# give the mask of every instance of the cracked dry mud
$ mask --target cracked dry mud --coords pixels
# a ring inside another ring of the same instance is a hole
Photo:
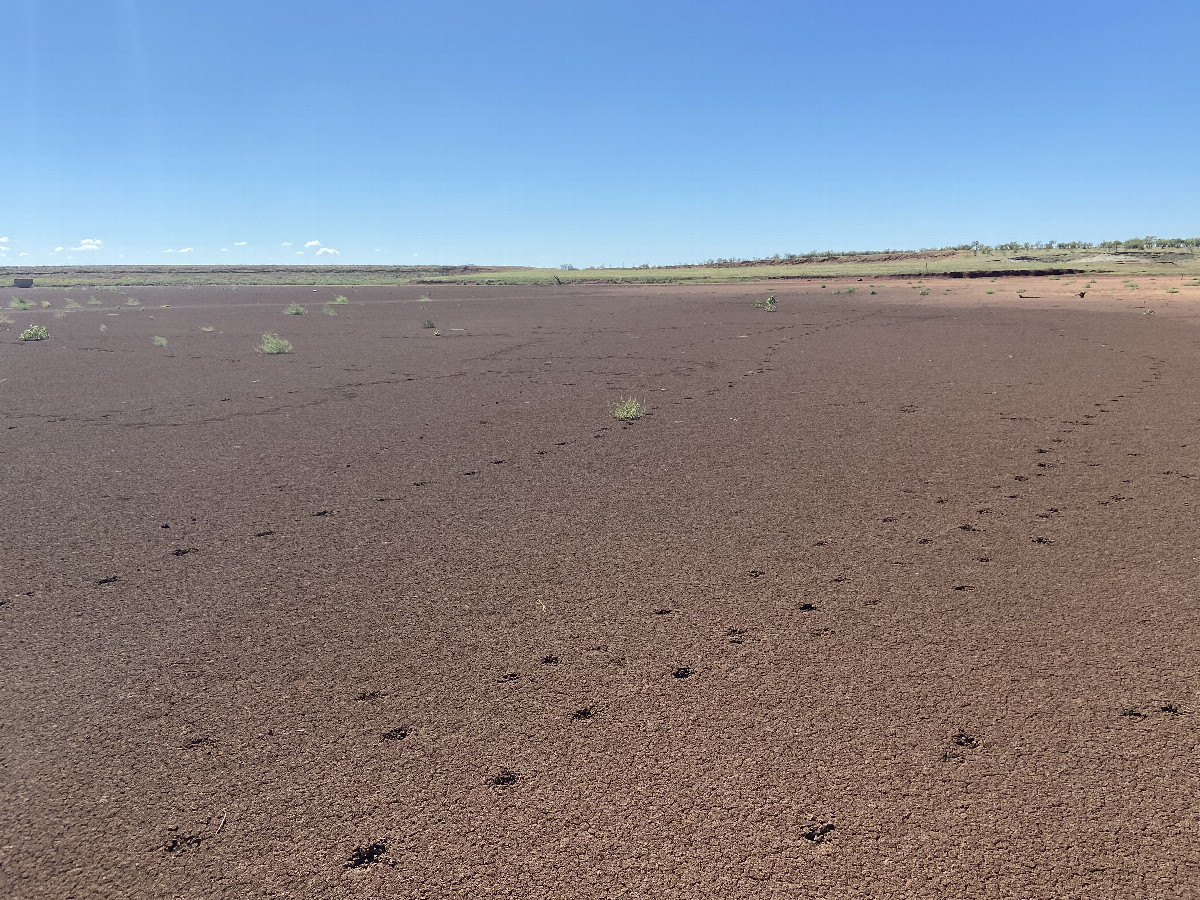
[[[0,897],[567,898],[1195,897],[1200,880],[1198,480],[1200,473],[1200,300],[1145,282],[1133,301],[1114,278],[1098,278],[1082,301],[1067,281],[1037,280],[1036,300],[985,296],[988,281],[949,280],[928,298],[901,280],[840,297],[799,282],[728,286],[319,288],[351,299],[336,316],[283,317],[288,302],[313,302],[310,288],[127,288],[55,321],[50,341],[24,346],[1,330],[3,592],[0,610]],[[608,416],[612,401],[635,396],[650,414],[624,427]],[[266,330],[293,341],[295,352],[274,358],[252,351]],[[60,304],[63,292],[34,288],[28,296]],[[438,338],[419,325],[431,313],[445,328]],[[769,292],[779,299],[773,313],[752,306]]]

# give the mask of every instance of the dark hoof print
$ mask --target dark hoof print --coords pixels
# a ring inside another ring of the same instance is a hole
[[[1160,707],[1161,712],[1172,715],[1178,715],[1180,711],[1179,707],[1174,704],[1166,704]]]
[[[991,557],[985,557],[981,556],[976,558],[976,562],[986,563],[991,562]]]
[[[884,523],[893,523],[897,521],[897,518],[889,516],[882,519],[881,521]]]
[[[97,581],[96,584],[101,585],[110,584],[119,581],[119,578],[116,576],[112,576]]]
[[[673,610],[666,608],[655,609],[654,614],[660,616],[672,614]]]
[[[974,748],[978,746],[978,740],[960,729],[952,738],[952,743],[956,746],[962,748]]]
[[[381,740],[388,741],[400,741],[406,738],[410,733],[410,729],[406,727],[396,727],[382,734]]]
[[[169,529],[171,525],[163,523],[160,527],[164,529]]]
[[[327,510],[322,510],[313,514],[313,517],[325,517],[331,515],[331,511]]]
[[[543,657],[541,661],[542,665],[553,665],[559,663],[559,656],[552,654]]]
[[[186,555],[190,553],[197,552],[198,548],[191,548],[177,549],[173,551],[173,555],[178,557]]]
[[[577,709],[572,715],[572,720],[586,720],[594,717],[594,710],[590,707]]]
[[[1035,544],[1046,545],[1050,545],[1054,543],[1053,539],[1049,539],[1044,537],[1031,538],[1031,542]]]
[[[203,839],[198,835],[188,835],[179,837],[173,837],[160,848],[167,853],[181,853],[191,849],[199,848]]]
[[[958,585],[953,587],[953,590],[958,591],[967,591],[967,592],[976,590],[975,586],[971,585],[967,585]]]
[[[928,538],[922,538],[917,541],[918,544],[928,544],[933,543],[933,540]]]
[[[836,827],[831,823],[816,823],[808,826],[800,832],[800,836],[809,841],[816,843],[820,843],[828,840],[828,836]]]
[[[752,578],[757,578],[762,576],[766,574],[765,571],[761,570],[754,569],[749,571],[748,575]]]
[[[275,534],[275,532],[271,530],[267,530],[265,531],[259,532],[254,535],[257,537],[263,537],[270,536]]]
[[[491,779],[492,784],[499,787],[509,787],[515,785],[518,779],[518,775],[507,769],[501,769],[499,773]]]
[[[1145,714],[1138,710],[1133,708],[1128,708],[1121,711],[1120,716],[1138,720],[1145,718]]]
[[[381,696],[380,692],[376,690],[364,692],[357,695],[354,699],[361,702],[375,700]]]
[[[511,672],[505,674],[500,678],[501,682],[509,682],[514,681],[520,678],[520,673]]]
[[[375,862],[386,853],[387,848],[385,844],[381,842],[377,842],[367,846],[355,849],[350,859],[346,864],[346,869],[359,867]]]
[[[1027,476],[1020,475],[1016,475],[1018,476],[1014,476],[1014,480],[1019,482],[1023,482],[1028,480]]]
[[[477,472],[475,471],[470,471],[462,473],[463,476],[473,476],[477,474]]]
[[[687,667],[681,667],[673,670],[672,677],[679,679],[684,679],[690,677],[693,673],[691,669]]]
[[[807,612],[813,611],[817,611],[817,607],[811,603],[806,602],[801,604],[797,607],[798,611]]]

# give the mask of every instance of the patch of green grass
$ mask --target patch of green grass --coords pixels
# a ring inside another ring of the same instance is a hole
[[[988,289],[985,293],[989,295],[991,295],[995,293],[994,290]]]
[[[93,296],[90,296],[86,305],[97,306],[103,305],[101,301],[97,299]]]
[[[329,301],[329,305],[346,305],[349,303],[348,298],[342,295],[338,295],[331,301]]]
[[[764,301],[755,300],[752,305],[756,308],[760,308],[766,311],[776,311],[777,307],[777,298],[773,295],[769,295]]]
[[[417,297],[417,302],[430,302],[432,298],[428,295],[424,295],[418,298]]]
[[[135,307],[141,305],[141,301],[134,298],[128,298],[126,301],[126,305]]]
[[[326,315],[331,316],[336,316],[337,312],[328,305],[322,308],[322,312]]]
[[[421,323],[421,327],[425,329],[431,329],[435,328],[435,323],[431,319],[425,318]]]
[[[283,354],[290,353],[293,349],[293,345],[287,340],[280,338],[278,334],[268,333],[264,333],[260,344],[257,349],[261,352],[269,354]]]
[[[108,330],[108,326],[104,324],[103,323],[100,327],[100,332],[105,334]]]
[[[870,295],[876,295],[877,293],[877,291],[873,289],[871,290],[870,291]]]
[[[635,420],[641,418],[645,412],[646,408],[643,402],[635,398],[624,398],[614,403],[610,409],[611,415],[618,420],[627,421]]]
[[[1167,290],[1167,293],[1174,294],[1180,293],[1178,288],[1171,288]]]
[[[39,341],[48,339],[49,333],[45,327],[37,325],[32,325],[23,332],[20,336],[20,340],[25,341]]]
[[[42,308],[47,308],[51,307],[50,301],[46,300],[41,300],[40,304]]]
[[[919,295],[923,296],[931,294],[929,288],[923,288],[919,291]]]
[[[307,311],[305,307],[296,303],[291,303],[285,308],[284,313],[288,315],[305,315]]]
[[[82,305],[73,299],[68,297],[66,300],[65,307],[68,309],[81,309],[84,307]]]
[[[850,294],[852,294],[856,292],[857,288],[855,287],[850,287],[846,289],[845,288],[845,293]]]
[[[159,347],[165,347],[168,345],[168,341],[166,338],[159,336],[154,336],[152,340],[154,346]]]
[[[202,326],[201,329],[202,332],[209,333],[213,332],[215,330],[213,326]]]

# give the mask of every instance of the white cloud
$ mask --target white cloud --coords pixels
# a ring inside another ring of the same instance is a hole
[[[70,248],[75,251],[85,251],[90,250],[95,251],[101,249],[103,241],[99,239],[82,239],[79,246]]]
[[[189,253],[193,252],[193,248],[191,247],[187,247],[179,250],[180,253]]]
[[[177,252],[176,250],[172,249],[167,249],[162,252],[167,253],[173,253]]]
[[[317,250],[317,256],[328,254],[329,255],[339,255],[339,251],[335,249],[323,247]]]
[[[19,255],[19,256],[24,257],[26,257],[30,255],[26,252],[21,252]]]
[[[65,248],[62,246],[58,246],[51,252],[56,253],[62,252]]]
[[[0,237],[0,244],[7,243],[10,241],[10,238],[6,236],[2,236],[4,237]]]
[[[295,255],[303,255],[303,251],[295,251]]]
[[[292,246],[292,242],[283,242],[282,245],[284,247],[288,247]]]
[[[305,248],[313,247],[317,247],[321,246],[321,242],[314,240],[305,243]]]
[[[246,246],[248,242],[246,241],[243,241],[239,242],[234,242],[234,246]]]
[[[221,248],[221,252],[229,252],[228,249],[229,248]]]

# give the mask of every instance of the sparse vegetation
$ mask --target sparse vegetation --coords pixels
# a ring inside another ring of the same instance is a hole
[[[99,306],[104,304],[93,296],[88,298],[87,305],[94,306]]]
[[[42,308],[47,308],[51,307],[50,301],[46,300],[41,300],[40,304]]]
[[[81,309],[84,307],[74,299],[68,297],[66,300],[65,307],[68,309]]]
[[[417,299],[417,302],[430,302],[432,298],[428,295],[423,295]]]
[[[126,305],[135,307],[141,305],[141,301],[134,298],[127,298]]]
[[[930,288],[923,288],[919,290],[919,295],[924,296],[930,294]]]
[[[108,326],[104,324],[103,323],[100,327],[100,332],[105,334],[108,330]]]
[[[752,305],[756,308],[760,308],[769,311],[776,311],[777,307],[777,298],[773,295],[769,295],[764,301],[755,300]]]
[[[427,318],[421,322],[421,327],[427,329],[431,329],[435,328],[435,323],[431,319]]]
[[[1167,293],[1174,294],[1180,293],[1178,288],[1171,288],[1167,290]]]
[[[215,330],[213,326],[202,326],[201,329],[202,332],[209,333],[213,332]]]
[[[614,403],[610,410],[613,417],[619,420],[626,421],[636,420],[642,417],[645,412],[646,408],[643,402],[635,398],[624,398]]]
[[[288,341],[282,338],[278,334],[268,333],[264,333],[260,344],[257,349],[261,352],[268,354],[283,354],[290,353],[293,349],[293,345]]]
[[[16,310],[27,310],[31,308],[29,302],[22,298],[13,297],[9,304],[9,308]]]
[[[307,311],[304,306],[296,303],[291,303],[285,308],[284,313],[288,315],[305,315]]]
[[[328,305],[322,308],[323,315],[331,316],[336,316],[337,312]]]
[[[20,336],[20,340],[25,341],[39,341],[48,339],[49,333],[45,327],[37,325],[32,325],[23,332]]]
[[[159,347],[165,347],[168,345],[168,341],[166,338],[159,336],[154,336],[152,340],[154,346]]]
[[[347,305],[349,302],[347,297],[343,295],[337,295],[333,300],[329,301],[329,305]]]

